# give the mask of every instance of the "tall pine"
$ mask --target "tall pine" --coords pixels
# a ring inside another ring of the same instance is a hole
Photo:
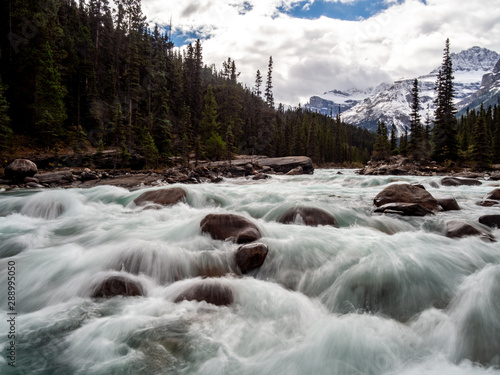
[[[449,39],[447,39],[444,51],[442,64],[439,70],[435,86],[436,96],[435,102],[436,106],[435,113],[435,125],[433,131],[433,138],[434,148],[431,156],[434,161],[443,162],[446,160],[455,161],[458,156],[457,127],[456,110],[453,101],[455,93],[453,83],[454,78],[453,73],[452,61],[449,49]]]
[[[266,102],[270,107],[274,107],[274,101],[272,89],[273,88],[272,81],[273,61],[272,56],[270,56],[269,60],[267,77],[265,91],[265,98]]]

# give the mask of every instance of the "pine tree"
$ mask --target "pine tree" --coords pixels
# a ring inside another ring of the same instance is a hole
[[[443,162],[447,160],[451,162],[456,161],[458,154],[457,129],[456,113],[456,109],[453,102],[454,92],[453,79],[454,81],[452,62],[449,49],[449,39],[447,39],[444,51],[442,64],[439,70],[437,80],[435,85],[436,97],[435,102],[436,106],[435,115],[435,125],[433,131],[433,137],[434,149],[432,155],[432,159],[439,162]]]
[[[260,97],[262,94],[261,90],[262,78],[260,71],[261,70],[257,70],[256,75],[254,91],[254,94],[258,97]]]
[[[47,42],[42,52],[42,56],[36,82],[35,102],[36,124],[37,129],[45,146],[51,146],[55,144],[56,140],[63,135],[63,124],[67,117],[64,101],[67,91],[61,82],[61,76],[55,64],[50,44]]]
[[[396,127],[393,123],[391,126],[390,141],[390,147],[392,155],[398,155],[399,153],[399,151],[397,147],[396,130]]]
[[[399,149],[401,155],[406,156],[407,156],[408,150],[408,129],[405,125],[405,130],[403,135],[400,140]]]
[[[269,60],[267,78],[266,83],[265,94],[265,98],[266,102],[270,107],[274,107],[274,100],[272,90],[273,86],[272,85],[272,81],[273,61],[272,56],[270,56]]]
[[[206,156],[211,159],[219,159],[225,155],[225,144],[220,133],[220,125],[217,119],[218,117],[217,104],[211,84],[209,85],[205,96],[205,103],[200,126],[200,140],[202,145],[204,145],[203,150]]]
[[[3,85],[2,81],[0,76],[0,153],[5,157],[4,153],[11,149],[12,143],[12,130],[10,127],[10,118],[8,114],[9,104],[6,98],[5,93],[7,87]],[[4,162],[3,158],[0,159],[0,164]]]
[[[390,155],[390,144],[388,139],[387,128],[383,121],[379,121],[377,128],[377,134],[373,154],[373,159],[378,160],[387,160]]]
[[[420,106],[418,79],[414,79],[413,86],[411,92],[412,102],[411,102],[410,125],[410,136],[411,136],[408,147],[408,153],[412,158],[416,160],[420,160],[423,156],[422,147],[423,149],[423,131],[421,121],[421,117],[419,112]]]
[[[477,169],[484,169],[489,167],[491,163],[491,155],[490,138],[488,134],[486,122],[486,114],[481,104],[481,109],[474,128],[473,149],[473,160],[477,163],[476,166]]]

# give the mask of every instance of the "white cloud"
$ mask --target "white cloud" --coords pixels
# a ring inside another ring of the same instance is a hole
[[[452,51],[456,52],[477,45],[500,52],[500,0],[427,0],[427,6],[421,0],[407,0],[402,4],[395,4],[386,10],[366,20],[354,21],[345,21],[324,17],[314,20],[300,19],[276,12],[278,7],[289,8],[298,4],[298,0],[200,0],[178,1],[143,0],[143,9],[149,20],[162,24],[168,24],[171,17],[174,29],[187,32],[198,31],[207,39],[202,42],[204,61],[209,65],[213,63],[220,68],[223,61],[230,57],[236,61],[237,68],[241,73],[240,80],[252,88],[257,68],[265,76],[269,56],[273,55],[274,65],[273,80],[275,101],[291,105],[304,104],[311,95],[337,88],[344,89],[354,86],[363,88],[396,79],[402,76],[413,77],[427,73],[440,64],[445,38],[450,37]],[[352,0],[328,0],[347,2]]]

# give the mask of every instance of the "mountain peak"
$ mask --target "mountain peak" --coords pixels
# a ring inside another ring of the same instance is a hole
[[[500,56],[497,52],[484,48],[475,46],[457,53],[452,53],[451,57],[454,71],[481,71],[486,72],[492,70],[497,62],[500,58]],[[439,68],[438,68],[433,71],[433,73],[437,73]]]

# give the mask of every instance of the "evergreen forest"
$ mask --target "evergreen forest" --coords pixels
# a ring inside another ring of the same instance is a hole
[[[92,0],[76,2],[72,0],[5,0],[0,5],[1,28],[0,61],[0,142],[1,164],[19,150],[32,150],[55,154],[67,152],[80,153],[110,149],[119,150],[124,162],[134,154],[145,156],[148,167],[156,168],[171,164],[173,158],[218,160],[230,158],[234,154],[263,154],[272,156],[307,155],[316,163],[365,163],[371,156],[376,135],[335,118],[275,104],[272,89],[273,59],[261,62],[267,67],[267,74],[256,71],[254,87],[250,88],[240,83],[236,61],[229,57],[218,66],[203,63],[203,44],[198,39],[181,50],[175,46],[170,35],[171,25],[149,27],[142,12],[140,0],[115,0],[113,5],[106,0]]]

